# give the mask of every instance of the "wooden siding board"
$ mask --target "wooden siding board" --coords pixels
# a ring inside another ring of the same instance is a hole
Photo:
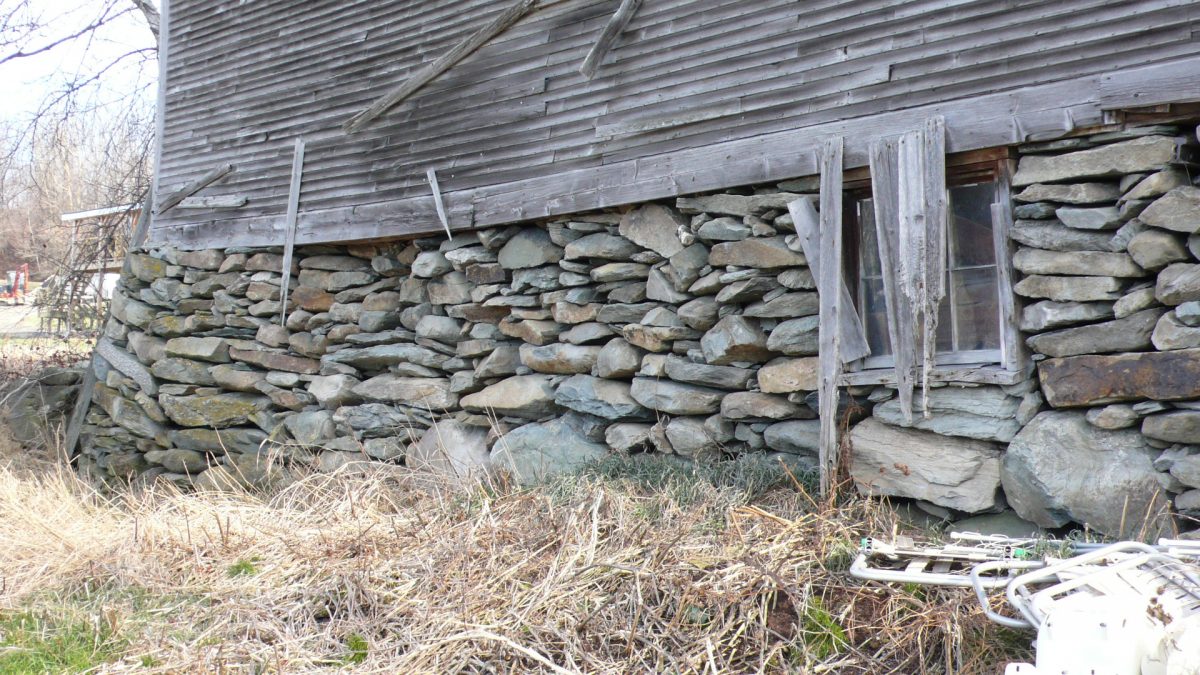
[[[283,216],[291,141],[300,134],[309,142],[301,210],[354,213],[355,205],[401,202],[429,195],[423,172],[435,166],[448,195],[471,194],[476,222],[492,221],[502,213],[546,214],[815,172],[807,152],[757,141],[823,126],[853,138],[854,126],[836,126],[852,116],[868,122],[880,115],[1042,85],[1105,76],[1113,100],[1183,100],[1183,93],[1122,91],[1117,76],[1142,63],[1200,55],[1193,36],[1200,2],[1177,0],[1131,3],[1108,0],[929,0],[795,3],[791,0],[664,0],[644,4],[590,83],[575,70],[620,0],[571,0],[531,15],[376,122],[361,140],[336,133],[339,122],[480,26],[493,12],[470,12],[484,0],[469,0],[456,6],[412,0],[291,3],[176,0],[172,8],[172,45],[160,179],[165,193],[225,161],[238,164],[238,175],[204,193],[247,195],[247,207],[221,216],[241,241],[270,230],[260,221]],[[591,131],[597,125],[695,112],[713,119],[601,139]],[[1064,132],[1062,105],[1040,111],[1024,103],[1011,113],[1040,135]],[[952,144],[970,145],[999,135],[974,120],[948,117]],[[206,220],[206,214],[169,212],[153,223],[156,238]],[[1095,115],[1095,92],[1065,85],[1076,124]],[[518,186],[531,183],[550,186],[525,195],[544,204],[522,204]],[[860,87],[834,86],[849,73],[861,73]],[[1194,78],[1179,75],[1179,92],[1195,89]],[[850,144],[845,159],[851,165],[865,158]],[[716,165],[711,162],[733,147],[743,148]],[[556,180],[575,172],[589,180]],[[1012,121],[996,115],[991,125]]]

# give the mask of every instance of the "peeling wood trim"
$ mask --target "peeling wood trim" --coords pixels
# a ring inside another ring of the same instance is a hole
[[[431,168],[426,171],[427,177],[432,193],[437,214],[439,219],[445,230],[448,240],[453,237],[436,173],[436,169]]]
[[[289,189],[285,224],[286,230],[286,236],[281,269],[282,278],[280,300],[280,325],[285,325],[287,316],[288,298],[291,276],[291,270],[297,230],[299,201],[303,171],[305,151],[305,141],[301,138],[296,138],[295,142]]]
[[[423,68],[415,75],[377,100],[367,108],[353,116],[343,124],[343,130],[347,133],[354,133],[363,129],[374,120],[412,95],[488,42],[505,31],[530,12],[537,4],[537,0],[518,0],[490,22],[471,35],[452,49]]]
[[[189,183],[180,189],[164,198],[155,210],[156,214],[161,214],[179,204],[185,199],[206,187],[226,177],[234,172],[235,168],[233,164],[226,163],[211,170],[207,173]]]
[[[589,80],[593,78],[599,66],[618,38],[641,6],[642,0],[623,0],[617,11],[605,26],[596,42],[586,56],[579,70],[582,75]]]
[[[937,366],[930,372],[930,382],[935,383],[947,382],[991,384],[1004,386],[1018,384],[1033,376],[1033,365],[1030,363],[1018,369],[1010,370],[1001,366],[991,365],[969,366]],[[849,386],[878,385],[897,386],[895,372],[891,367],[844,373],[841,379],[841,384]]]

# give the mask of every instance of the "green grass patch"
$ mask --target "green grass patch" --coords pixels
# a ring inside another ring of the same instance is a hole
[[[59,611],[26,611],[0,614],[0,673],[59,673],[87,671],[119,658],[127,646],[126,640],[119,634],[116,622],[103,615],[81,616],[65,608]]]
[[[365,637],[357,633],[353,633],[346,636],[345,641],[347,653],[343,661],[348,665],[354,665],[363,663],[367,658],[369,654],[369,644]]]
[[[243,558],[238,560],[227,568],[227,573],[229,577],[250,576],[258,574],[260,570],[257,565],[261,560],[257,555],[250,558]]]

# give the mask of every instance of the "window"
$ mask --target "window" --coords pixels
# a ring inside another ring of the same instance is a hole
[[[949,212],[946,241],[946,294],[940,305],[937,335],[937,364],[998,364],[1003,360],[1000,279],[990,205],[1008,198],[1000,182],[976,172],[952,182],[949,192]],[[846,208],[847,240],[845,268],[871,353],[861,364],[866,368],[886,368],[894,365],[888,327],[883,274],[880,263],[873,204],[870,189],[849,192]],[[918,355],[921,350],[921,337],[914,322]]]

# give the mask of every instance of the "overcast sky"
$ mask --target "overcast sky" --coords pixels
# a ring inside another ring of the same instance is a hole
[[[60,89],[74,78],[94,73],[134,49],[154,46],[153,37],[141,14],[121,0],[119,11],[129,7],[130,11],[110,22],[90,35],[73,40],[54,49],[31,57],[15,59],[0,66],[0,119],[20,121],[28,118],[50,94]],[[76,32],[95,21],[107,3],[103,0],[31,0],[32,10],[45,28],[25,49],[35,48]],[[105,74],[99,93],[103,101],[120,100],[131,91],[146,89],[143,94],[151,104],[154,98],[153,87],[144,87],[156,77],[156,69],[153,64],[142,64],[139,59],[129,59],[123,66],[112,69]],[[20,0],[0,0],[5,5]]]

